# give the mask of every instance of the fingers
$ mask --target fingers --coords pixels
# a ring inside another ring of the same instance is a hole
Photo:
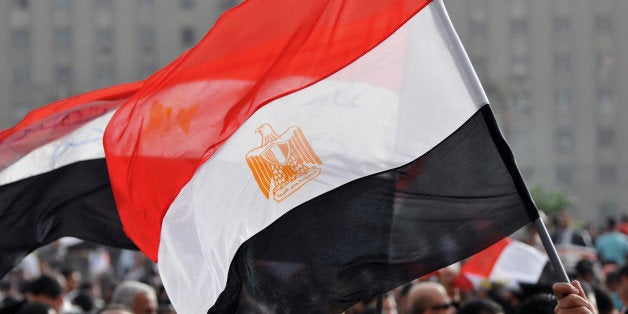
[[[583,297],[581,298],[587,299],[586,295],[582,286],[579,281],[575,280],[573,282],[572,280],[572,285],[576,287],[578,291],[578,296]]]
[[[562,282],[558,282],[558,283],[553,284],[552,289],[553,287],[554,294],[558,297],[556,298],[560,299],[570,294],[574,294],[578,295],[579,293],[578,288],[577,288],[573,285],[569,283]],[[581,289],[581,287],[578,282],[578,287],[579,285]]]
[[[571,283],[557,283],[552,286],[554,292],[558,298],[558,303],[555,309],[555,313],[565,314],[570,313],[568,314],[584,313],[588,314],[596,312],[593,306],[586,297],[586,296],[582,287],[578,281],[574,281]]]

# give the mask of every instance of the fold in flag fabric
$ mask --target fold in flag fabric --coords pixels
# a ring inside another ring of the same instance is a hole
[[[546,254],[527,244],[509,238],[505,238],[486,249],[476,254],[463,264],[460,271],[460,282],[464,288],[474,288],[489,287],[494,284],[498,284],[516,290],[521,289],[521,284],[537,284],[548,264],[548,258]]]
[[[499,131],[485,95],[448,18],[442,1],[328,0],[248,0],[223,15],[199,44],[155,75],[115,113],[104,134],[105,154],[118,209],[126,233],[146,255],[157,261],[160,274],[175,309],[180,313],[222,312],[340,312],[354,304],[474,254],[505,237],[538,216],[509,149]]]
[[[102,139],[106,125],[115,110],[141,86],[141,82],[120,85],[90,92],[58,101],[30,112],[23,120],[13,127],[0,132],[0,229],[3,235],[0,239],[0,277],[10,271],[25,255],[39,247],[65,236],[71,236],[94,242],[122,248],[136,248],[130,239],[124,234],[114,201],[104,158]]]

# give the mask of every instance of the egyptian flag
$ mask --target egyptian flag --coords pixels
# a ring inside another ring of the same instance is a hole
[[[497,127],[484,92],[451,25],[442,1],[401,0],[248,0],[223,15],[200,43],[154,76],[115,113],[104,135],[105,152],[114,194],[125,232],[147,256],[158,262],[159,273],[176,310],[181,313],[222,312],[340,312],[359,301],[378,295],[409,281],[467,257],[504,238],[538,216],[508,148]]]
[[[141,82],[120,85],[90,92],[58,101],[30,112],[23,120],[13,127],[0,132],[0,229],[2,233],[0,240],[0,278],[4,275],[28,253],[63,236],[72,236],[94,242],[122,248],[135,248],[133,244],[123,232],[114,202],[105,161],[102,139],[106,125],[116,109],[141,86]]]
[[[463,288],[472,289],[490,288],[494,286],[504,286],[510,289],[516,290],[520,290],[522,285],[533,285],[538,284],[544,271],[552,271],[551,267],[548,263],[548,258],[546,254],[531,246],[522,242],[509,238],[505,238],[494,244],[488,248],[474,255],[462,265],[457,283]]]

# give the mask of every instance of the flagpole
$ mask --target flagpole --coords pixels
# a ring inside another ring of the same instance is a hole
[[[570,282],[569,278],[562,263],[559,258],[556,250],[554,245],[551,240],[549,233],[541,217],[537,217],[534,221],[535,224],[543,245],[547,253],[551,263],[554,269],[559,272],[559,274],[565,282]]]

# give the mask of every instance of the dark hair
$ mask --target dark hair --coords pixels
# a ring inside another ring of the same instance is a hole
[[[56,298],[62,295],[63,291],[62,287],[58,280],[53,277],[46,275],[42,275],[42,276],[30,282],[28,286],[28,292],[29,292],[35,295],[44,295],[51,298]]]
[[[601,314],[606,313],[612,313],[612,312],[614,308],[614,303],[611,297],[604,291],[598,287],[594,287],[593,290],[595,297],[597,305],[598,312]]]
[[[524,301],[523,301],[521,305],[517,311],[517,314],[554,314],[554,309],[558,303],[558,299],[554,294],[546,293],[540,293],[533,295]]]
[[[579,276],[587,276],[591,275],[595,276],[595,273],[593,267],[593,262],[585,258],[580,260],[579,260],[575,266],[576,274]]]
[[[618,269],[619,276],[621,278],[623,276],[628,276],[628,264],[627,264]]]
[[[620,281],[620,275],[619,271],[615,270],[608,273],[606,275],[605,281],[607,285],[618,284]]]
[[[462,303],[460,307],[457,312],[459,314],[495,314],[504,313],[504,310],[502,306],[496,302],[490,299],[479,298],[477,299],[473,299]]]
[[[95,306],[92,297],[85,293],[78,293],[71,301],[71,303],[79,307],[85,312],[90,312]]]
[[[608,217],[607,218],[607,227],[610,229],[614,229],[616,227],[617,223],[616,219],[614,217],[610,216]]]
[[[48,314],[50,309],[52,309],[53,308],[49,305],[43,303],[35,302],[29,302],[20,308],[20,310],[15,314]]]

